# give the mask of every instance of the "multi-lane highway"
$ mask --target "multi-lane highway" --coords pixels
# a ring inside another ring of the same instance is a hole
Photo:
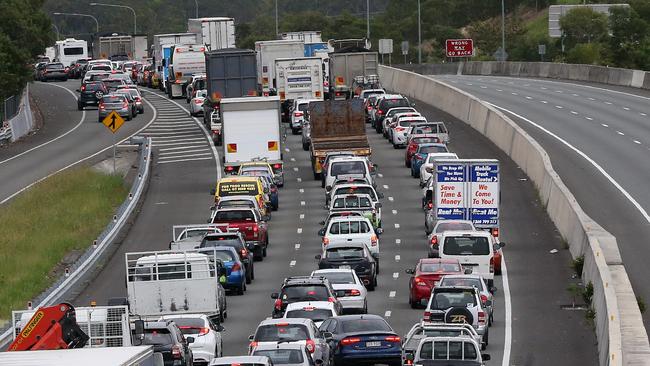
[[[647,184],[650,174],[648,160],[650,156],[650,94],[644,91],[628,88],[620,88],[597,84],[580,84],[558,81],[486,76],[446,76],[433,77],[470,93],[496,106],[508,114],[543,146],[549,154],[555,169],[576,197],[586,213],[617,238],[622,257],[635,292],[646,302],[650,300],[650,288],[647,284],[647,279],[650,275],[647,259],[650,255],[650,247],[641,239],[650,236],[650,197]],[[650,316],[646,313],[643,318],[647,330],[650,325]]]
[[[509,244],[505,249],[506,272],[496,281],[497,291],[495,323],[490,332],[490,344],[487,351],[494,357],[490,364],[594,364],[596,360],[595,337],[582,312],[562,310],[562,306],[572,303],[566,288],[571,280],[570,257],[538,202],[532,186],[523,173],[500,151],[472,129],[430,107],[420,103],[417,108],[431,120],[443,120],[450,126],[452,142],[449,148],[463,158],[497,158],[501,160],[504,180],[502,184],[503,214],[502,239]],[[184,101],[169,101],[165,96],[149,91],[144,96],[157,110],[157,117],[144,132],[154,138],[154,162],[151,183],[139,215],[114,256],[98,269],[98,275],[72,302],[80,307],[94,300],[101,305],[113,297],[125,297],[123,252],[167,249],[171,236],[171,225],[201,223],[207,219],[212,198],[208,193],[220,173],[219,161],[202,131],[199,122],[187,117]],[[244,296],[229,296],[227,328],[224,338],[224,354],[233,355],[246,353],[249,336],[260,321],[270,315],[273,304],[269,294],[278,290],[285,276],[309,274],[317,266],[314,257],[320,251],[319,222],[325,218],[324,195],[319,182],[313,180],[307,153],[301,149],[300,138],[289,134],[284,149],[286,183],[280,194],[280,209],[270,222],[270,238],[269,257],[255,264],[256,278]],[[403,271],[413,266],[418,258],[427,256],[418,182],[410,176],[403,162],[404,150],[395,150],[370,128],[368,133],[373,151],[372,161],[379,165],[378,185],[384,194],[384,233],[380,239],[382,269],[377,290],[369,294],[369,312],[384,316],[400,334],[404,334],[422,316],[422,310],[412,310],[408,304],[408,277]],[[553,249],[559,249],[557,254],[548,253]]]

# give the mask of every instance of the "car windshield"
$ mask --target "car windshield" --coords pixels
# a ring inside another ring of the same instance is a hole
[[[353,174],[366,174],[366,164],[362,161],[346,161],[344,162],[333,162],[332,165],[330,174],[333,176]]]
[[[154,330],[150,329],[146,329],[144,334],[144,338],[142,341],[142,345],[168,345],[173,343],[172,337],[168,329],[156,329]]]
[[[314,276],[321,276],[327,278],[331,284],[355,284],[356,282],[352,273],[350,272],[327,272],[323,273],[318,273]]]
[[[258,186],[256,182],[250,181],[252,182],[221,182],[218,188],[219,192],[219,196],[245,195],[251,196],[255,196],[259,194],[258,190]]]
[[[104,90],[104,86],[102,82],[91,82],[93,83],[88,83],[84,84],[85,86],[85,90],[88,91],[94,92],[97,91]]]
[[[470,223],[456,222],[441,222],[437,225],[436,229],[436,233],[441,233],[445,231],[457,231],[470,230],[474,230],[474,226]]]
[[[430,272],[432,273],[441,271],[446,272],[460,272],[461,268],[458,263],[443,263],[437,262],[439,263],[420,263],[420,272]]]
[[[452,278],[442,277],[440,284],[442,286],[464,286],[475,287],[481,290],[483,289],[482,282],[479,278]]]
[[[109,77],[109,75],[107,74],[93,74],[95,75],[91,75],[90,79],[88,80],[93,81],[103,80]]]
[[[453,291],[435,292],[432,299],[431,304],[431,309],[443,310],[447,309],[451,307],[472,307],[476,305],[474,293],[469,290],[462,290],[460,291]]]
[[[223,210],[221,211],[217,211],[214,217],[214,222],[220,222],[241,221],[246,221],[251,222],[255,221],[255,216],[251,210]]]
[[[327,259],[345,259],[364,258],[364,252],[363,248],[355,247],[341,247],[339,248],[335,248],[327,249],[326,254]]]
[[[448,152],[448,150],[446,146],[442,145],[429,145],[425,146],[420,146],[418,152],[423,154],[434,153],[444,153]]]
[[[293,310],[289,311],[285,314],[285,318],[305,318],[310,319],[316,322],[325,320],[333,316],[332,310],[328,309],[320,309],[312,307],[307,306],[302,309]]]
[[[381,104],[381,108],[385,111],[392,108],[396,107],[409,106],[409,104],[408,100],[404,98],[400,98],[390,99],[387,98],[382,100]]]
[[[272,350],[255,350],[251,355],[258,356],[265,356],[269,357],[274,365],[291,364],[304,364],[304,359],[303,354],[300,350],[294,349],[274,349]],[[239,362],[237,365],[241,365]]]
[[[352,186],[350,187],[345,187],[337,188],[335,191],[334,195],[355,194],[366,194],[370,195],[373,199],[374,200],[376,200],[376,196],[375,192],[373,188],[369,186]]]
[[[207,327],[203,319],[197,318],[174,318],[165,320],[172,320],[178,327],[184,335],[199,334],[203,328],[207,328]]]
[[[298,285],[296,286],[286,286],[282,291],[282,300],[289,300],[322,301],[328,301],[329,293],[324,285]]]
[[[341,321],[342,333],[373,332],[371,331],[388,332],[392,332],[392,330],[388,324],[382,319],[364,319],[357,318]]]
[[[486,255],[490,254],[490,246],[487,238],[482,236],[470,237],[472,236],[462,236],[458,237],[449,237],[445,238],[443,253],[449,255]]]
[[[305,325],[301,324],[275,323],[277,324],[265,325],[261,326],[258,328],[254,338],[255,341],[260,342],[296,341],[305,340],[309,339],[309,334]]]

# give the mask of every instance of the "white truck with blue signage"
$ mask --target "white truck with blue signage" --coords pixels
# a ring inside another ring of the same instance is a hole
[[[278,96],[282,102],[291,100],[302,99],[312,99],[323,100],[324,96],[324,80],[322,64],[322,59],[319,57],[302,57],[298,58],[275,59],[275,71]]]
[[[454,160],[439,160],[435,162],[431,171],[433,176],[423,193],[423,202],[426,212],[426,220],[431,220],[434,225],[437,220],[471,220],[477,229],[487,230],[491,232],[493,236],[498,237],[500,220],[500,165],[498,160],[490,159],[458,159]]]

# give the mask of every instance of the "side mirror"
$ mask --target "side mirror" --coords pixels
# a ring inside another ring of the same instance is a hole
[[[376,231],[377,235],[379,235],[383,234],[383,228],[377,228]]]
[[[317,260],[320,260],[322,257],[319,253],[317,256],[316,254],[314,258]]]
[[[272,293],[271,295],[271,299],[278,299],[279,297],[279,293],[275,292],[277,293]],[[250,340],[250,337],[249,338]]]
[[[410,268],[408,269],[406,269],[405,272],[407,274],[413,275],[415,272],[415,270]]]
[[[325,187],[326,191],[330,191],[332,188],[333,187],[329,185]]]
[[[329,340],[333,338],[333,334],[330,332],[321,332],[321,336],[322,335],[324,339]]]
[[[506,243],[505,242],[501,242],[497,244],[498,246],[498,248],[502,248],[506,246]]]
[[[325,234],[325,229],[321,229],[318,231],[318,235],[320,236],[324,236]]]
[[[487,361],[491,360],[491,358],[490,354],[481,354],[481,357],[483,361]]]
[[[216,193],[216,188],[215,190],[214,188],[210,190],[210,195],[213,195],[213,197]]]
[[[472,268],[465,268],[464,270],[464,274],[468,275],[471,274],[472,274],[473,270]]]
[[[385,197],[383,193],[377,193],[377,195],[379,199],[383,199]]]
[[[186,340],[188,344],[194,343],[195,342],[195,338],[190,336],[191,337],[187,337]]]
[[[493,288],[492,286],[489,290],[490,293],[495,294],[497,292],[497,288],[493,286]]]
[[[320,220],[319,225],[325,225],[325,221],[323,221],[325,220],[321,221]]]
[[[248,339],[249,341],[253,341],[254,339],[254,334],[250,334],[252,335],[249,335]]]
[[[416,107],[416,103],[415,102],[411,102],[411,106],[414,107]]]

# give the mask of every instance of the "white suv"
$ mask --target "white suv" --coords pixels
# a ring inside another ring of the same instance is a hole
[[[159,321],[168,320],[173,320],[185,337],[194,337],[194,342],[189,345],[193,355],[193,363],[205,363],[209,364],[214,358],[222,356],[223,350],[223,344],[222,337],[220,332],[224,330],[220,325],[214,323],[204,314],[178,314],[174,315],[166,315],[161,317]]]
[[[371,168],[374,165],[365,157],[347,156],[345,157],[337,157],[332,159],[328,164],[325,176],[325,187],[327,192],[329,192],[337,179],[352,176],[358,176],[366,180],[371,185],[375,186],[373,177],[372,176]]]
[[[394,118],[389,131],[389,135],[390,141],[395,149],[396,148],[405,147],[407,144],[409,129],[410,125],[418,123],[426,123],[427,121],[425,117],[419,116],[398,116]]]
[[[493,287],[494,273],[494,251],[506,246],[504,242],[498,243],[494,237],[487,231],[476,230],[478,231],[444,231],[439,243],[439,252],[440,258],[449,258],[458,259],[463,268],[471,268],[473,274],[482,276],[487,282],[489,287]]]
[[[324,231],[322,241],[322,245],[323,251],[328,244],[353,242],[364,243],[377,262],[379,257],[379,242],[377,233],[376,233],[370,220],[364,217],[352,216],[341,216],[332,219]],[[376,229],[380,232],[381,229]]]

